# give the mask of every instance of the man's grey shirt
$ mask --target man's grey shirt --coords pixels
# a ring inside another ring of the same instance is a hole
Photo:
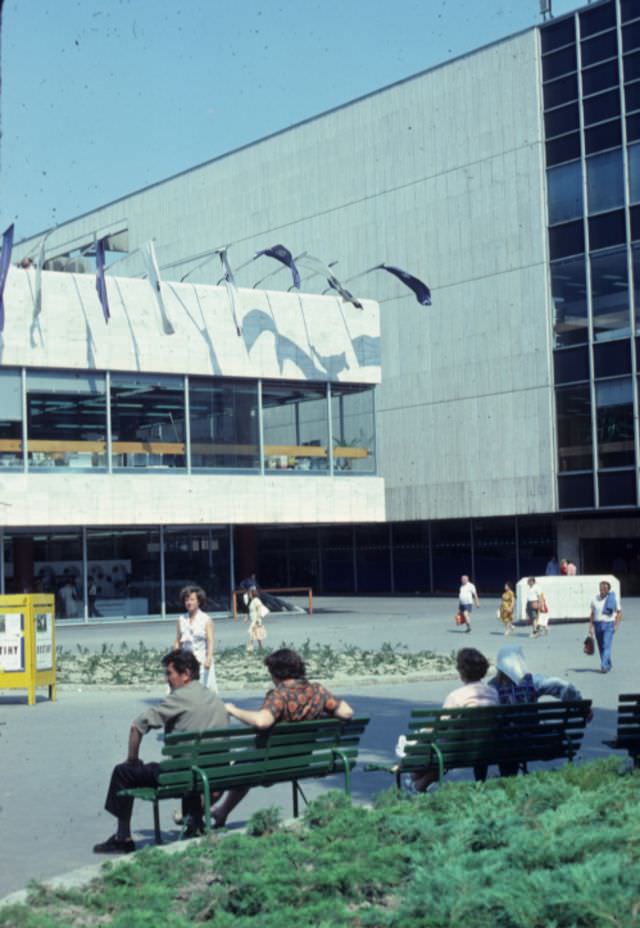
[[[159,704],[148,709],[136,718],[132,724],[143,734],[154,728],[164,728],[166,733],[174,731],[201,731],[207,729],[228,727],[228,717],[221,699],[196,680],[174,690]]]

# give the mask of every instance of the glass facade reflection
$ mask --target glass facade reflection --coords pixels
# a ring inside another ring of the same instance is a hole
[[[107,431],[105,377],[101,374],[66,373],[37,371],[27,373],[27,444],[29,467],[36,468],[106,469],[107,457]]]
[[[559,503],[562,510],[636,505],[639,474],[635,451],[638,439],[638,401],[629,376],[638,369],[640,358],[631,336],[639,331],[640,275],[640,193],[640,4],[625,0],[609,0],[541,26],[542,67],[550,258],[550,276],[554,330]],[[580,118],[576,126],[575,107],[580,107]]]
[[[265,470],[277,472],[298,472],[303,471],[326,472],[329,468],[329,430],[328,411],[325,386],[304,384],[264,383],[262,387],[262,404]]]
[[[111,417],[113,469],[144,468],[184,468],[186,460],[185,441],[185,402],[183,378],[142,375],[128,375],[114,374],[111,379]]]

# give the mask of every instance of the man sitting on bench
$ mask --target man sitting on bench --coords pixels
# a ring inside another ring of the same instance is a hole
[[[129,733],[127,761],[114,766],[105,804],[105,809],[117,818],[117,832],[105,841],[94,846],[94,853],[129,853],[135,850],[130,828],[134,798],[117,795],[120,790],[141,787],[157,787],[159,763],[143,763],[139,756],[139,749],[142,738],[150,729],[163,727],[166,733],[174,731],[195,731],[228,727],[228,718],[220,698],[199,683],[199,662],[191,651],[173,651],[162,659],[167,681],[171,689],[169,695],[155,707],[149,708],[133,721]],[[197,831],[202,816],[200,796],[196,794],[183,800],[183,814],[191,816],[193,831]]]
[[[331,716],[347,720],[352,717],[353,711],[346,701],[336,698],[320,684],[307,682],[304,661],[295,651],[285,648],[274,652],[264,660],[275,686],[267,692],[261,708],[257,710],[247,710],[239,708],[232,703],[224,703],[227,713],[242,722],[262,730],[269,729],[279,721],[294,722],[318,719],[324,716]],[[217,829],[223,827],[229,814],[247,794],[249,788],[236,788],[228,791],[222,802],[211,811]]]

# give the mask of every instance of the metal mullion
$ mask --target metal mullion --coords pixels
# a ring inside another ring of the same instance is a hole
[[[184,431],[186,466],[187,474],[191,474],[191,441],[190,418],[189,380],[188,374],[184,375],[184,407],[185,411],[184,426]]]
[[[160,593],[161,599],[161,616],[164,620],[166,616],[165,571],[165,548],[164,525],[159,525],[160,569],[160,581],[161,589]]]
[[[589,211],[587,173],[587,162],[585,148],[585,131],[583,109],[583,97],[580,22],[576,12],[575,19],[578,87],[579,95],[579,127],[581,146],[581,156],[583,195],[583,225],[585,248],[585,260],[588,318],[589,372],[590,377],[589,382],[591,411],[592,459],[592,478],[594,493],[594,508],[599,508],[599,494],[597,474],[597,455],[598,451],[597,436],[597,413],[595,383],[593,320],[593,313],[591,275],[591,261],[588,217]]]
[[[0,527],[0,595],[5,595],[5,572],[4,549],[4,528]]]
[[[111,371],[106,371],[105,376],[106,406],[106,427],[107,449],[107,471],[110,475],[113,471],[112,458],[112,433],[111,410]]]
[[[23,468],[24,473],[28,473],[28,461],[27,444],[28,440],[27,423],[27,386],[26,367],[21,367],[21,398],[22,420],[22,446]]]
[[[84,525],[81,530],[82,548],[82,573],[83,591],[84,613],[84,620],[85,624],[89,622],[88,605],[88,557],[87,534],[87,529]]]
[[[333,432],[332,401],[332,396],[331,383],[328,381],[326,385],[326,394],[328,418],[328,445],[329,467],[329,474],[332,478],[334,475],[334,455]]]
[[[265,472],[265,457],[264,434],[263,402],[262,379],[258,379],[257,383],[258,401],[258,414],[259,436],[260,471],[261,476],[264,476]]]

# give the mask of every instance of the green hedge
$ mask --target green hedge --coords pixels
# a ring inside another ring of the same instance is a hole
[[[303,830],[281,829],[274,811],[261,812],[252,822],[253,835],[230,834],[187,847],[185,853],[168,855],[150,848],[119,867],[108,866],[103,878],[82,890],[55,892],[35,887],[28,905],[0,911],[0,926],[8,928],[88,928],[105,925],[121,928],[183,928],[205,923],[220,928],[280,928],[300,926],[319,928],[425,928],[629,928],[640,925],[640,773],[623,768],[618,758],[510,779],[493,779],[484,784],[454,783],[421,797],[398,796],[393,789],[380,795],[373,809],[350,805],[341,793],[326,793],[308,808]]]

